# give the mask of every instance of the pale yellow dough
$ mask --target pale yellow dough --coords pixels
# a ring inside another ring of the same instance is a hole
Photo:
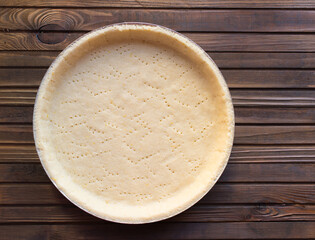
[[[141,223],[157,221],[174,215],[188,208],[202,197],[213,185],[222,172],[228,160],[233,140],[234,128],[234,116],[230,95],[224,79],[211,59],[196,45],[186,38],[172,31],[156,26],[128,24],[120,24],[97,30],[86,35],[67,48],[52,65],[46,74],[39,89],[34,112],[34,131],[37,149],[44,168],[57,187],[74,203],[94,215],[112,221],[128,223]]]

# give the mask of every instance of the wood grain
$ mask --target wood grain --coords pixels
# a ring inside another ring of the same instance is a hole
[[[17,68],[13,69],[0,69],[0,87],[23,87],[21,86],[28,87],[38,87],[47,69],[32,69],[20,68]]]
[[[27,88],[23,89],[19,88],[14,89],[10,88],[0,88],[0,105],[17,105],[21,106],[22,105],[29,106],[33,106],[34,104],[37,91],[37,88]]]
[[[25,107],[23,107],[2,106],[1,105],[0,112],[0,123],[32,123],[33,113],[33,107],[23,106]]]
[[[236,52],[234,51],[259,52],[315,52],[315,35],[309,34],[267,34],[227,33],[185,33],[185,35],[201,46],[205,51],[216,52]],[[62,50],[73,41],[84,34],[80,32],[73,32],[69,33],[61,32],[45,32],[34,33],[36,32],[14,32],[0,33],[0,50],[17,50],[21,51],[30,50]]]
[[[0,125],[0,143],[15,143],[19,144],[24,143],[30,144],[29,143],[33,144],[34,143],[33,136],[33,131],[32,126],[26,125]]]
[[[315,163],[300,163],[298,164],[294,163],[280,164],[268,163],[258,164],[260,163],[250,164],[246,163],[238,164],[229,163],[219,181],[221,183],[255,183],[259,182],[272,183],[284,182],[291,183],[315,182]],[[16,164],[10,163],[12,164],[0,164],[0,183],[24,183],[28,182],[49,183],[50,181],[41,165],[38,163],[30,163]]]
[[[297,108],[289,107],[291,108],[281,107],[271,107],[273,108],[265,107],[235,107],[235,120],[236,124],[261,124],[259,123],[268,124],[309,124],[313,124],[315,121],[315,108]]]
[[[191,1],[179,0],[168,1],[164,0],[155,1],[151,0],[125,0],[121,1],[109,0],[105,1],[101,0],[95,0],[86,2],[78,0],[21,0],[14,0],[8,1],[4,0],[0,0],[0,6],[23,7],[82,7],[86,8],[99,7],[122,7],[145,8],[281,8],[290,8],[294,9],[307,8],[315,8],[315,3],[311,0],[255,0],[254,2],[251,0],[196,0],[192,2]]]
[[[110,239],[156,239],[157,235],[160,239],[225,239],[229,238],[238,239],[289,239],[301,237],[302,238],[315,238],[315,222],[263,222],[259,223],[255,222],[247,223],[165,223],[154,224],[134,225],[109,224],[105,222],[104,224],[78,225],[19,225],[15,226],[7,225],[0,226],[0,231],[3,232],[3,239],[64,239],[71,240],[88,239],[93,240],[100,239],[104,239],[104,236],[110,236]]]
[[[14,182],[18,183],[18,182],[22,183],[31,182],[46,182],[46,183],[50,182],[50,181],[45,172],[43,168],[40,164],[0,164],[0,182]]]
[[[237,205],[218,205],[214,206],[208,205],[207,206],[203,205],[193,207],[173,218],[169,221],[176,222],[226,222],[224,221],[233,222],[262,222],[269,221],[267,222],[278,221],[315,221],[315,205],[275,205],[259,204],[257,205],[245,205],[241,206]],[[55,210],[60,213],[59,216],[63,216],[63,209],[66,209],[67,213],[72,209],[62,206],[56,206],[56,209],[51,209],[51,211]],[[38,207],[34,207],[42,218],[49,220]],[[20,211],[21,209],[21,220],[26,218],[21,206]],[[81,214],[82,217],[76,218],[74,215],[73,219],[86,219],[87,216],[83,217],[85,214]],[[7,215],[14,216],[15,208],[11,206],[12,213]],[[66,213],[65,219],[71,217],[71,212],[69,217]],[[82,211],[78,208],[76,212]],[[33,214],[37,212],[34,210]],[[93,218],[95,222],[97,219]]]
[[[44,33],[22,32],[13,32],[15,33],[9,32],[5,33],[1,32],[0,35],[0,50],[62,50],[73,41],[84,33],[72,33],[56,32]]]
[[[275,88],[280,89],[301,88],[315,88],[315,70],[221,70],[230,89],[231,88],[244,88],[248,89],[253,88]],[[46,71],[44,68],[35,69],[23,68],[0,68],[0,87],[38,87]]]
[[[304,71],[296,70],[223,70],[222,72],[227,82],[229,87],[234,88],[281,88],[285,89],[292,88],[315,88],[315,71],[309,70],[302,70]]]
[[[269,106],[282,107],[315,107],[315,96],[313,90],[259,90],[229,89],[232,96],[234,107],[264,107]],[[37,88],[0,88],[0,105],[4,105],[33,106],[37,92]],[[292,109],[288,109],[288,113],[293,110]],[[285,108],[281,109],[285,112]],[[302,111],[306,112],[306,109],[302,110]],[[241,110],[242,114],[245,110]],[[253,115],[255,115],[255,111],[253,111]]]
[[[234,144],[260,145],[258,144],[269,145],[294,144],[315,144],[315,126],[280,126],[274,125],[270,126],[236,126]],[[32,126],[15,124],[8,125],[0,125],[0,144],[26,144],[34,144]]]
[[[35,145],[31,144],[32,145],[0,145],[0,163],[38,163],[39,161],[38,155],[35,148]]]
[[[315,146],[293,146],[289,145],[279,146],[268,146],[234,145],[232,151],[231,155],[228,163],[315,163]],[[16,145],[0,145],[0,163],[39,163],[38,156],[34,145]]]
[[[227,68],[231,69],[248,69],[252,68],[257,69],[286,69],[290,68],[297,69],[295,68],[304,69],[315,69],[315,53],[295,53],[293,52],[283,53],[245,52],[207,52],[215,62],[221,69]],[[60,51],[0,51],[0,67],[48,67],[56,57]]]
[[[245,164],[247,163],[239,164],[235,164],[231,163],[227,165],[227,166],[218,182],[225,183],[242,182],[247,183],[266,182],[270,183],[285,182],[295,183],[302,182],[315,182],[315,164],[312,163],[308,164],[301,163],[297,164],[296,163],[290,164],[267,164],[265,163],[261,164],[257,163],[253,164]]]
[[[237,126],[235,130],[235,135],[234,144],[264,144],[268,145],[287,144],[315,144],[315,126],[278,126],[274,125],[272,126]]]
[[[207,204],[228,204],[263,203],[267,204],[284,203],[313,203],[315,194],[315,186],[311,184],[250,184],[233,183],[235,184],[216,184],[213,188],[204,198],[200,200],[200,203]]]
[[[0,67],[49,67],[52,62],[58,55],[61,51],[0,51]]]
[[[315,68],[315,53],[299,52],[295,53],[291,52],[280,53],[266,52],[211,52],[207,52],[210,56],[221,69],[228,68],[243,69],[247,69],[254,68],[255,70],[260,69],[287,69],[291,68],[295,69],[297,68],[302,69],[306,69]]]
[[[242,206],[236,205],[206,205],[195,206],[189,209],[175,217],[171,218],[166,222],[244,222],[289,221],[315,221],[315,205],[274,205],[258,204],[256,205],[246,205]],[[81,223],[102,223],[104,221],[91,215],[72,205],[56,205],[54,206],[4,206],[0,208],[0,223]]]
[[[0,81],[0,239],[156,239],[308,239],[315,238],[315,174],[315,34],[315,2],[308,0],[254,0],[204,0],[190,1],[177,0],[171,1],[135,0],[109,1],[49,0],[0,0]],[[89,215],[72,204],[51,184],[40,163],[35,149],[31,124],[33,107],[37,89],[46,70],[62,49],[80,36],[95,28],[122,21],[144,21],[163,25],[184,33],[207,51],[221,69],[231,91],[237,122],[234,145],[229,163],[218,183],[198,204],[183,213],[162,223],[134,226],[112,224]]]
[[[249,146],[251,145],[246,146],[242,146],[234,145],[232,151],[230,158],[229,163],[290,163],[315,162],[315,146],[289,146],[291,145],[283,146]]]
[[[64,204],[69,202],[56,188],[53,184],[49,183],[50,184],[25,184],[19,183],[21,184],[0,184],[0,204]]]
[[[200,200],[200,204],[280,204],[288,203],[293,204],[315,204],[315,184],[307,184],[303,183],[297,184],[260,184],[238,183],[232,183],[228,184],[218,183],[211,190],[208,194]],[[9,205],[14,204],[69,204],[70,202],[57,190],[55,186],[50,183],[32,184],[34,183],[26,183],[4,184],[4,183],[0,185],[0,204],[5,204]]]
[[[256,90],[243,89],[241,90],[235,89],[231,89],[230,92],[232,96],[234,106],[238,106],[247,107],[252,106],[257,107],[268,106],[272,106],[279,107],[277,106],[290,107],[307,107],[307,106],[311,107],[315,106],[315,91],[311,90],[275,90],[271,89],[263,90],[264,89]],[[1,104],[1,98],[0,101]]]
[[[15,30],[40,30],[43,26],[52,25],[57,25],[62,29],[68,31],[88,31],[111,24],[122,22],[147,22],[162,25],[173,29],[177,31],[202,32],[314,32],[315,11],[269,10],[196,10],[144,9],[76,9],[18,8],[4,8],[0,10],[0,29]]]

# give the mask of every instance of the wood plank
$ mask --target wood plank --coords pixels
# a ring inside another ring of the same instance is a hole
[[[6,183],[11,182],[19,183],[34,182],[40,183],[42,182],[49,183],[50,181],[45,172],[42,166],[43,165],[36,163],[38,164],[0,164],[0,183],[2,182]]]
[[[235,120],[237,124],[257,124],[261,123],[266,124],[270,123],[275,124],[305,124],[311,124],[315,122],[315,108],[300,108],[274,107],[270,108],[266,107],[235,107]]]
[[[225,205],[207,206],[203,205],[199,206],[198,205],[191,208],[179,215],[169,220],[173,222],[223,222],[227,221],[232,222],[253,222],[296,221],[315,221],[315,205],[270,205],[260,204],[258,205],[241,205],[243,206],[235,205]],[[49,209],[47,212],[52,212],[55,210],[61,216],[58,220],[65,215],[65,218],[77,219],[87,219],[86,213],[81,213],[82,217],[77,218],[71,214],[62,214],[65,212],[68,213],[72,209],[62,206],[55,206],[56,209]],[[40,207],[35,207],[33,214],[38,212],[38,218],[50,220],[50,216],[46,217],[45,210]],[[7,207],[12,210],[5,214],[9,217],[17,215],[14,207]],[[20,207],[21,213],[20,220],[29,219]],[[28,216],[32,215],[31,212],[32,209],[30,207]],[[72,212],[82,212],[78,208],[77,211]],[[93,218],[95,222],[100,220]]]
[[[19,87],[23,86],[30,87],[38,87],[47,69],[31,69],[21,68],[18,68],[14,69],[0,69],[0,87]]]
[[[52,62],[58,55],[61,51],[1,51],[0,54],[0,67],[18,67],[16,66],[23,67],[49,67]]]
[[[302,70],[304,71],[296,70],[223,70],[222,72],[227,82],[229,87],[234,88],[286,88],[315,88],[315,71],[309,70]]]
[[[207,52],[211,57],[220,68],[234,68],[247,69],[251,68],[258,69],[263,69],[267,68],[271,69],[274,68],[278,69],[285,68],[283,69],[294,68],[298,68],[302,69],[315,68],[315,53],[307,53],[303,52],[297,53],[291,52],[285,53],[255,52],[254,53],[248,52]]]
[[[248,69],[252,68],[257,69],[286,69],[291,68],[310,69],[315,68],[315,53],[275,53],[271,53],[257,52],[253,53],[249,52],[207,52],[221,69],[227,68],[244,69]],[[48,67],[59,53],[59,51],[0,51],[0,67]]]
[[[0,124],[1,122],[12,123],[32,123],[33,113],[33,107],[26,106],[20,107],[5,106],[1,106],[0,111]]]
[[[185,33],[185,35],[190,38],[202,47],[205,51],[218,52],[239,52],[241,51],[252,52],[315,52],[315,35],[309,34],[268,34],[228,33]],[[73,32],[69,33],[63,32],[41,32],[37,33],[33,32],[0,32],[0,50],[19,50],[23,51],[28,50],[62,50],[73,41],[84,34],[80,32]]]
[[[240,144],[255,145],[262,144],[267,145],[296,144],[315,144],[315,126],[276,126],[245,126],[236,126],[235,133],[234,144]],[[17,144],[34,143],[33,137],[32,126],[26,125],[11,124],[9,125],[0,125],[0,144],[4,144],[13,143]]]
[[[315,162],[315,146],[289,146],[291,145],[283,146],[249,146],[251,145],[246,146],[242,146],[234,145],[232,151],[230,158],[229,163],[290,163]]]
[[[270,183],[291,182],[296,183],[311,182],[315,182],[315,174],[314,176],[315,168],[315,164],[311,163],[287,164],[249,164],[244,163],[242,164],[236,164],[230,163],[227,167],[219,181],[219,182],[224,183],[247,183],[266,182]]]
[[[303,182],[315,182],[315,164],[306,164],[302,163],[296,164],[265,164],[267,163],[259,164],[258,163],[252,164],[247,164],[245,163],[241,164],[237,164],[229,163],[223,173],[218,182],[224,183],[243,182],[257,183],[255,182],[268,182],[272,183],[283,182],[290,182],[294,183]]]
[[[264,124],[268,123],[279,124],[311,124],[315,122],[315,108],[309,107],[298,108],[296,107],[258,107],[241,107],[236,106],[235,109],[236,124]],[[32,123],[33,113],[33,106],[2,106],[0,109],[0,123]]]
[[[0,223],[22,223],[45,222],[65,223],[70,222],[102,222],[103,220],[96,218],[91,215],[72,205],[61,205],[57,206],[13,206],[15,207],[9,206],[2,206],[0,209]]]
[[[245,146],[239,145],[234,145],[232,151],[229,161],[229,163],[315,163],[315,146],[293,146],[289,145],[281,146],[253,146],[249,145]],[[0,163],[39,163],[38,156],[34,145],[0,145]]]
[[[50,33],[44,33],[22,32],[5,32],[7,33],[0,32],[0,50],[62,50],[68,45],[84,33],[63,33],[58,32]]]
[[[293,204],[315,204],[315,184],[279,184],[264,184],[234,183],[227,184],[217,183],[205,197],[200,200],[200,204],[283,204],[288,203]],[[26,183],[18,183],[14,184],[0,184],[0,204],[68,204],[70,203],[56,188],[53,184],[44,183],[40,184]]]
[[[237,126],[235,130],[235,136],[234,143],[237,144],[258,144],[256,143],[269,145],[286,144],[311,144],[315,143],[315,126]]]
[[[34,144],[30,144],[32,145],[0,145],[0,163],[38,163],[39,159]]]
[[[250,239],[281,239],[304,238],[315,238],[315,222],[270,222],[230,223],[163,223],[135,225],[109,224],[106,221],[101,224],[83,225],[82,224],[76,225],[6,225],[0,226],[0,230],[3,234],[3,240],[10,239],[64,239],[71,240],[88,239],[93,240],[100,239],[104,239],[104,236],[111,239],[156,239],[156,235],[161,239]]]
[[[24,89],[19,88],[15,89],[9,88],[0,88],[0,105],[17,105],[22,106],[20,105],[27,106],[33,106],[34,104],[37,91],[37,88],[33,89],[34,88],[22,88]]]
[[[315,70],[221,70],[228,84],[229,88],[276,88],[280,89],[301,88],[315,88]],[[2,68],[0,71],[0,87],[38,87],[47,69],[41,68],[37,69],[19,68]]]
[[[13,30],[39,30],[44,26],[54,25],[55,29],[71,31],[89,31],[103,26],[121,22],[145,22],[159,24],[173,29],[177,31],[204,32],[314,32],[315,11],[269,10],[196,10],[144,9],[73,9],[69,8],[65,9],[29,8],[4,8],[0,10],[0,29]]]
[[[31,143],[32,144],[34,143],[33,136],[33,131],[32,126],[26,125],[0,125],[0,143],[16,143],[20,144],[22,143],[27,144]]]
[[[56,188],[53,184],[23,184],[0,184],[0,204],[68,204],[69,202]]]
[[[222,176],[219,180],[220,183],[252,183],[263,182],[267,183],[288,182],[292,183],[315,182],[315,163],[298,163],[300,164],[292,163],[283,164],[265,163],[261,164],[257,163],[251,164],[246,163],[238,164],[229,163],[226,168]],[[28,182],[49,183],[50,181],[41,165],[39,163],[21,164],[15,164],[11,163],[9,164],[0,164],[0,183],[24,183]]]
[[[232,97],[234,106],[240,106],[247,107],[251,106],[255,107],[270,106],[303,107],[310,106],[315,106],[315,92],[311,90],[251,90],[244,90],[232,89],[230,90]],[[0,99],[1,104],[1,97]],[[0,95],[1,96],[1,91]]]
[[[4,0],[0,0],[0,6],[23,7],[83,7],[87,8],[98,7],[117,7],[150,8],[250,8],[277,8],[275,9],[289,8],[293,9],[310,8],[310,9],[315,8],[315,3],[311,0],[291,0],[287,1],[279,0],[255,0],[255,3],[251,0],[197,0],[192,2],[183,0],[176,0],[170,1],[162,0],[158,1],[148,0],[122,0],[124,1],[109,0],[105,1],[101,0],[95,0],[87,2],[78,0],[21,0],[12,0],[8,1]]]
[[[285,203],[313,203],[315,199],[315,185],[311,184],[246,184],[242,183],[228,184],[223,184],[217,183],[205,197],[200,200],[200,203],[207,204],[213,203],[218,204],[229,204],[262,203],[266,204]]]
[[[258,90],[230,89],[233,101],[234,106],[239,107],[264,107],[268,106],[283,107],[315,107],[315,96],[313,90]],[[29,106],[33,106],[37,92],[37,88],[0,88],[0,105],[8,105]],[[293,109],[289,110],[289,112]]]
[[[245,205],[241,206],[237,205],[217,205],[213,206],[209,205],[205,206],[205,205],[194,206],[182,213],[166,221],[169,222],[248,222],[301,221],[315,221],[315,205],[271,205],[259,204],[257,205]],[[102,223],[102,220],[91,215],[72,205],[58,205],[56,206],[2,206],[0,209],[0,223],[79,223]]]

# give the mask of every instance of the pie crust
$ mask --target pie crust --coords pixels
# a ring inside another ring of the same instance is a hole
[[[155,25],[135,23],[122,23],[95,30],[78,39],[64,50],[55,60],[42,80],[36,99],[34,111],[34,136],[38,153],[42,164],[48,175],[57,188],[71,201],[79,207],[93,215],[103,219],[124,223],[148,223],[168,218],[181,212],[193,205],[209,191],[220,176],[228,161],[234,137],[234,114],[231,98],[223,76],[209,56],[196,44],[184,36],[169,29]]]

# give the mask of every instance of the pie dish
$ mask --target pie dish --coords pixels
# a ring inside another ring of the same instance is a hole
[[[205,195],[213,186],[225,168],[232,148],[234,133],[234,114],[230,94],[222,75],[210,57],[196,44],[184,36],[172,30],[156,25],[137,23],[123,23],[105,27],[91,32],[78,39],[64,50],[51,65],[43,79],[38,92],[34,109],[34,135],[37,151],[44,169],[57,188],[74,204],[93,215],[106,220],[123,223],[145,223],[158,221],[175,215],[190,207]]]

